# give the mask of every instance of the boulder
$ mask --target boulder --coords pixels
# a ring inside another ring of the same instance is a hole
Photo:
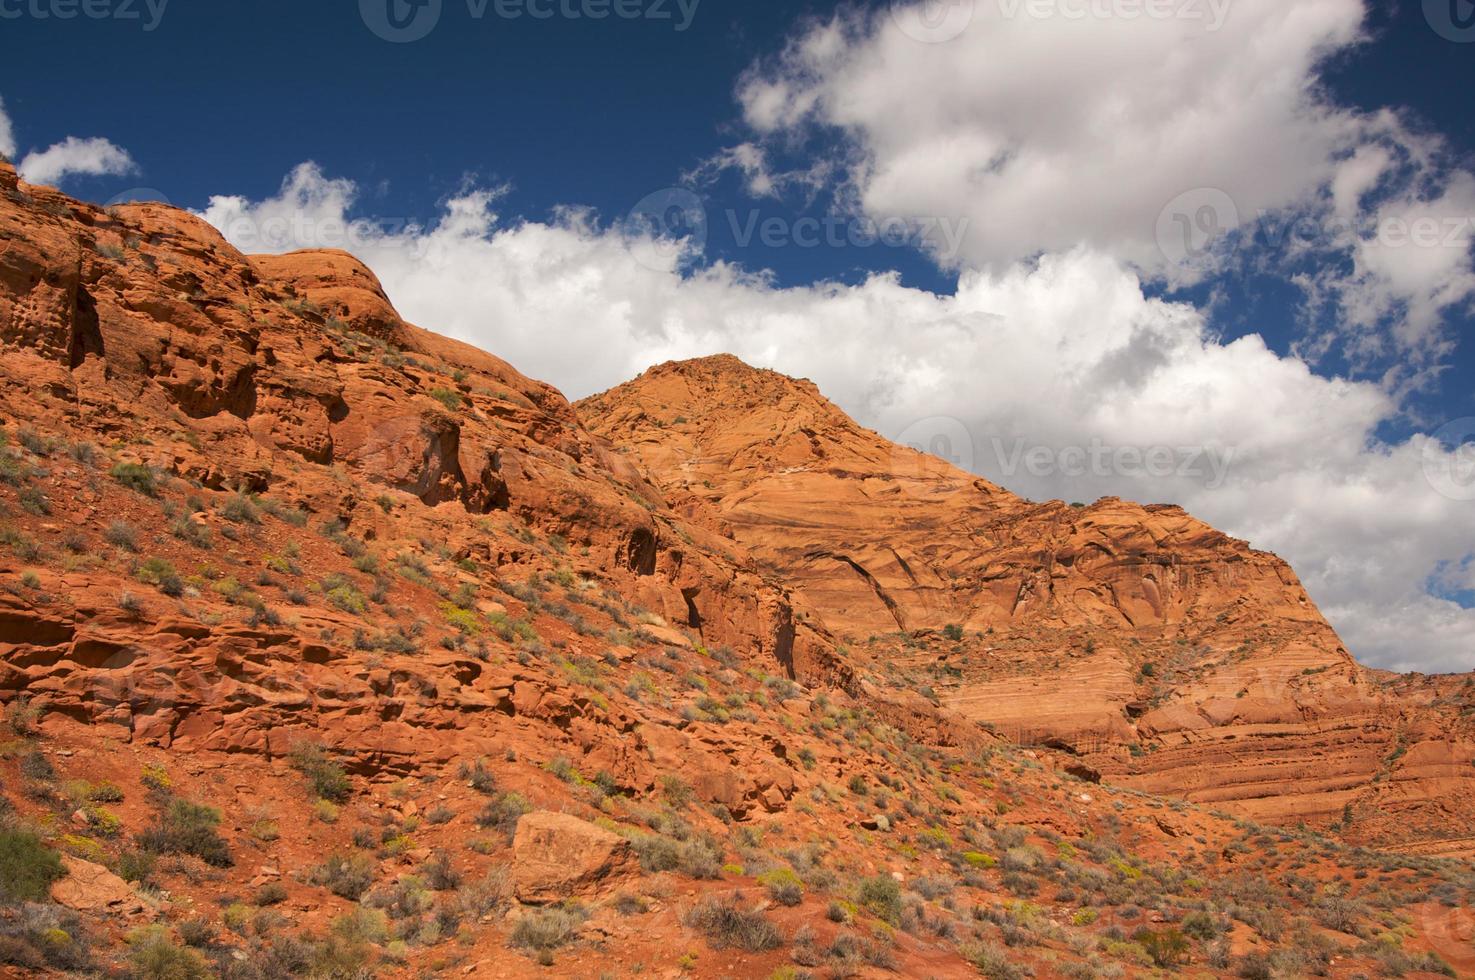
[[[63,853],[61,859],[67,875],[53,884],[51,891],[52,898],[60,905],[78,912],[98,914],[146,915],[152,919],[152,912],[125,881],[104,867]]]
[[[517,900],[530,904],[548,904],[576,896],[589,897],[614,889],[639,875],[639,865],[627,839],[564,813],[536,812],[525,815],[519,822],[513,844],[513,876]]]

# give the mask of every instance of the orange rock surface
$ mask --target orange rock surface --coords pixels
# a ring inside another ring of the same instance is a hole
[[[1170,509],[1037,507],[861,432],[805,386],[724,363],[656,371],[679,388],[748,408],[740,421],[692,401],[682,423],[624,397],[572,408],[559,393],[488,354],[403,322],[369,269],[342,252],[244,256],[198,219],[158,204],[101,209],[22,182],[0,162],[0,861],[0,976],[530,976],[786,976],[786,969],[847,976],[1147,975],[1161,968],[1224,976],[1297,964],[1335,976],[1464,968],[1461,910],[1475,898],[1468,862],[1357,849],[1316,833],[1273,829],[1111,783],[1180,785],[1188,765],[1212,776],[1235,728],[1266,743],[1265,784],[1286,798],[1287,759],[1275,740],[1321,741],[1348,772],[1362,765],[1342,702],[1384,706],[1364,727],[1406,737],[1378,792],[1403,794],[1383,837],[1424,847],[1397,825],[1460,806],[1461,728],[1440,728],[1465,690],[1455,682],[1373,676],[1348,660],[1286,569]],[[1140,666],[1192,673],[1204,644],[1202,673],[1156,699]],[[1270,648],[1215,667],[1247,637]],[[1289,696],[1264,665],[1298,673]],[[886,476],[898,452],[911,477]]]
[[[918,671],[943,704],[1019,742],[1064,750],[1116,783],[1223,807],[1272,823],[1342,826],[1350,840],[1421,847],[1433,853],[1474,853],[1466,815],[1475,807],[1475,687],[1467,678],[1396,683],[1356,664],[1285,562],[1216,531],[1174,506],[1144,506],[1110,498],[1085,507],[1027,501],[936,458],[893,444],[849,419],[811,384],[720,357],[657,367],[636,380],[578,405],[583,422],[644,465],[682,512],[739,542],[814,609],[828,629],[884,661]]]

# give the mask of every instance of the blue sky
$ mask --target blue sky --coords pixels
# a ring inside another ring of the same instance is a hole
[[[1455,464],[1420,439],[1438,431],[1446,451],[1475,438],[1475,395],[1468,235],[1447,249],[1369,251],[1334,228],[1337,211],[1366,227],[1431,209],[1450,228],[1473,227],[1475,40],[1437,23],[1466,0],[1367,5],[1358,0],[1224,0],[1222,28],[1188,21],[1201,0],[1166,0],[1180,17],[1161,23],[1063,16],[1068,4],[1121,5],[1135,0],[1054,0],[1050,18],[1003,14],[1033,0],[941,0],[969,14],[949,36],[917,37],[914,4],[624,0],[639,18],[497,17],[495,1],[444,0],[432,30],[410,44],[384,41],[368,23],[398,0],[167,2],[93,0],[116,17],[58,19],[68,0],[0,0],[0,95],[18,159],[73,138],[106,139],[119,158],[88,144],[32,164],[75,195],[101,201],[143,187],[221,223],[291,210],[373,218],[385,232],[361,248],[407,316],[474,342],[581,397],[659,360],[722,349],[816,380],[859,419],[903,441],[956,422],[966,447],[957,460],[1030,496],[1088,500],[1103,494],[1176,501],[1257,545],[1287,553],[1360,656],[1395,667],[1472,668],[1475,504],[1432,489],[1416,463]],[[1058,450],[1094,440],[1234,449],[1231,475],[1006,473],[996,444],[1019,438]],[[696,195],[706,220],[701,246],[634,263],[616,247],[632,206],[672,186]],[[796,220],[886,220],[967,222],[959,251],[924,243],[795,246]],[[1161,228],[1181,195],[1201,214],[1206,187],[1236,204],[1240,231],[1215,243],[1207,266],[1163,255]],[[773,218],[780,234],[741,241],[743,228]],[[1288,248],[1274,233],[1298,221],[1311,232]],[[308,161],[295,197],[282,194],[283,180]],[[455,225],[446,217],[459,202],[474,218]]]

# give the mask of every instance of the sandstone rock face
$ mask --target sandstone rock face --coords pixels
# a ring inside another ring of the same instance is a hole
[[[75,911],[99,915],[146,915],[148,908],[127,883],[104,867],[69,855],[62,855],[62,861],[66,876],[54,883],[51,889],[52,898],[59,904]]]
[[[1459,678],[1457,698],[1442,706],[1431,681],[1413,679],[1401,685],[1357,665],[1285,562],[1216,531],[1177,508],[1105,499],[1087,507],[1026,501],[935,457],[894,445],[846,417],[813,386],[723,356],[654,368],[640,379],[578,404],[584,424],[647,467],[677,509],[745,546],[765,568],[792,586],[798,608],[812,608],[827,629],[890,665],[927,676],[942,703],[1016,741],[1076,755],[1083,770],[1138,788],[1231,808],[1269,822],[1333,825],[1353,815],[1349,836],[1371,842],[1413,842],[1430,851],[1470,849],[1456,811],[1475,802],[1475,725],[1467,709],[1475,692]]]
[[[519,822],[513,845],[513,875],[517,900],[530,904],[548,904],[574,897],[590,897],[610,892],[639,875],[639,864],[627,840],[602,828],[565,814],[546,812],[535,812],[524,816]]]

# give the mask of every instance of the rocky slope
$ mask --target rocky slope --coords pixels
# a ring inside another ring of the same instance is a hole
[[[655,368],[637,380],[579,404],[582,421],[647,467],[682,513],[734,538],[817,610],[825,626],[878,661],[908,669],[947,706],[1022,743],[1061,749],[1112,782],[1226,807],[1268,822],[1336,827],[1353,840],[1420,847],[1438,853],[1474,853],[1465,816],[1475,801],[1475,683],[1413,679],[1395,683],[1356,664],[1285,562],[1216,531],[1175,507],[1102,500],[1088,507],[1029,502],[933,457],[891,443],[851,421],[811,385],[721,357]]]
[[[1207,975],[1314,969],[1331,975],[1474,970],[1464,914],[1475,892],[1467,863],[1354,849],[1309,832],[1272,831],[1195,806],[1080,780],[1072,760],[1015,746],[929,699],[871,651],[838,643],[819,611],[688,498],[654,482],[637,459],[593,436],[559,394],[491,356],[403,323],[369,270],[341,252],[246,257],[190,215],[151,204],[103,210],[24,183],[0,163],[0,880],[0,976],[230,977],[619,976],[1122,976],[1189,967]]]

